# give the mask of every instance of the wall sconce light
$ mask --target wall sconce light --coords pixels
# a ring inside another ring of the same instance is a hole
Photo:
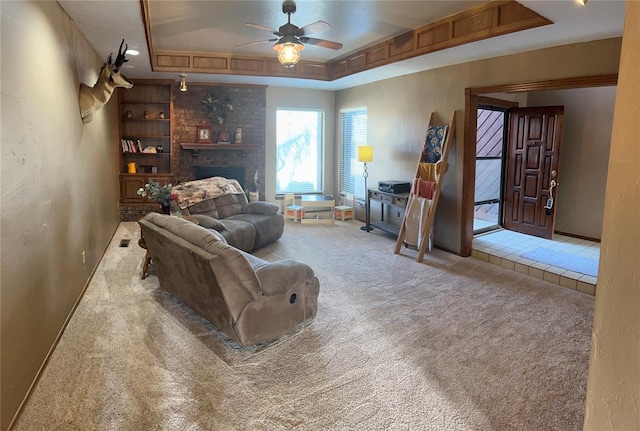
[[[369,224],[370,216],[370,211],[368,195],[367,180],[368,176],[367,163],[373,161],[373,147],[368,145],[363,146],[358,146],[358,161],[364,163],[363,171],[363,175],[365,184],[365,207],[366,215],[365,215],[367,223],[366,225],[360,227],[361,230],[369,231],[373,229]]]
[[[293,35],[284,35],[272,48],[278,52],[277,56],[280,63],[286,68],[292,68],[297,64],[300,58],[300,51],[304,49],[304,47]]]
[[[180,74],[179,76],[181,77],[180,86],[180,90],[181,92],[185,92],[187,91],[186,74]]]

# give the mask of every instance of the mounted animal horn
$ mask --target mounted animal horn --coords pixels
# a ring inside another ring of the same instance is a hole
[[[128,89],[133,87],[133,83],[125,76],[119,72],[120,67],[129,60],[125,56],[128,45],[124,43],[124,38],[120,46],[118,55],[112,64],[112,52],[108,57],[107,62],[103,64],[99,74],[98,80],[94,86],[90,87],[82,83],[80,85],[80,99],[79,101],[82,120],[85,124],[93,120],[94,115],[102,106],[108,102],[112,94],[116,88],[120,87]]]
[[[118,56],[117,56],[115,61],[114,64],[114,70],[116,73],[124,63],[129,61],[130,60],[125,57],[126,52],[128,48],[128,44],[125,44],[125,43],[124,39],[123,39],[119,48]],[[122,50],[123,46],[124,44],[124,50],[123,48]]]

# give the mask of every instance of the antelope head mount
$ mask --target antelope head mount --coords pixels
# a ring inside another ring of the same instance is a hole
[[[125,76],[120,71],[121,66],[129,60],[125,56],[128,46],[122,39],[118,54],[114,62],[112,62],[112,52],[109,56],[107,62],[103,64],[96,84],[92,88],[82,83],[80,86],[80,108],[82,120],[85,124],[93,120],[94,113],[109,101],[109,100],[116,87],[122,87],[128,89],[133,87],[133,83]]]

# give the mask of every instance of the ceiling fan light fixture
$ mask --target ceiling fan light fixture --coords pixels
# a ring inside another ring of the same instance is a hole
[[[292,37],[293,41],[287,40],[285,35],[279,42],[274,45],[273,49],[279,52],[277,56],[280,63],[286,68],[290,68],[295,66],[298,62],[300,58],[300,52],[305,46],[298,42]]]

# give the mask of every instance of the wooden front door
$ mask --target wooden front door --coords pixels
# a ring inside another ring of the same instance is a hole
[[[519,108],[510,110],[507,164],[507,179],[505,185],[505,201],[504,228],[511,230],[548,239],[552,238],[554,229],[557,188],[553,187],[553,205],[548,205],[552,180],[557,184],[559,180],[559,159],[562,139],[564,106],[549,107]]]

